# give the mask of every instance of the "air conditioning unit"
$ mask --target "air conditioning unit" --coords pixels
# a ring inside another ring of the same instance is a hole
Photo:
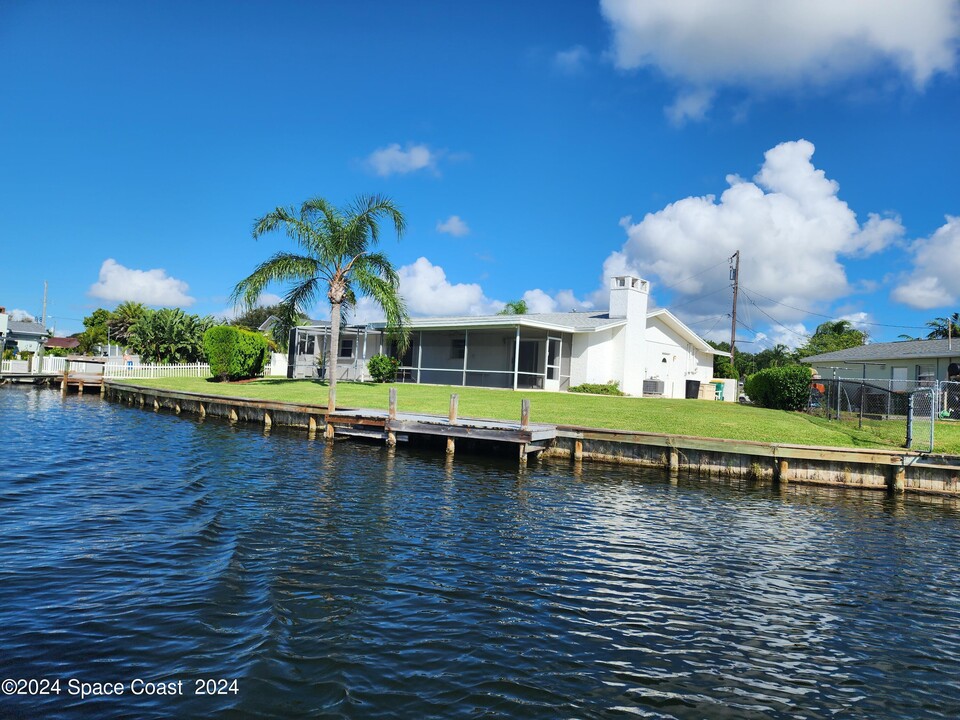
[[[664,381],[662,380],[649,379],[643,381],[643,387],[642,389],[643,395],[663,395],[664,391]]]

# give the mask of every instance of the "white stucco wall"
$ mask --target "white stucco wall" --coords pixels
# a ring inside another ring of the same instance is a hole
[[[664,397],[677,398],[685,398],[687,380],[697,380],[702,383],[707,382],[713,377],[713,355],[696,348],[658,317],[649,319],[647,327],[646,358],[646,379],[658,379],[664,381]]]
[[[622,338],[617,338],[619,328],[614,330],[606,330],[593,333],[576,334],[572,336],[571,373],[570,385],[574,386],[585,383],[605,383],[611,381],[620,381],[620,370],[614,368],[614,361],[618,356],[622,358]]]

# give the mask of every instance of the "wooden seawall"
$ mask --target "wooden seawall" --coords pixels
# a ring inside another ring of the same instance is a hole
[[[314,433],[322,429],[328,437],[338,435],[370,437],[390,442],[411,433],[446,437],[448,452],[452,453],[455,438],[497,441],[516,445],[523,462],[529,453],[580,462],[593,460],[662,468],[672,472],[687,471],[722,477],[753,478],[766,481],[945,495],[960,497],[960,457],[934,456],[897,450],[833,448],[727,440],[602,429],[459,419],[452,405],[450,417],[397,413],[391,420],[390,411],[364,410],[340,410],[327,417],[326,407],[181,392],[107,381],[104,386],[105,399],[147,408],[223,418],[233,421],[301,428]]]

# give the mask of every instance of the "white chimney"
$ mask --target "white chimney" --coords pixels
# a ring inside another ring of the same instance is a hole
[[[646,362],[646,323],[649,294],[649,283],[645,280],[631,276],[617,276],[611,278],[609,306],[609,315],[611,319],[627,319],[626,327],[622,329],[623,342],[620,348],[622,355],[620,359],[620,386],[623,391],[631,395],[641,396]]]
[[[645,320],[647,312],[649,288],[649,283],[645,280],[630,276],[617,276],[610,279],[609,317],[613,318],[628,318],[641,317]]]

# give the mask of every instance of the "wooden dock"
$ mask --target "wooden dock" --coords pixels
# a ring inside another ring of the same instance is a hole
[[[529,423],[530,400],[522,400],[520,423],[487,419],[465,418],[458,417],[458,394],[451,395],[450,410],[447,417],[416,413],[398,413],[396,407],[396,388],[391,388],[388,411],[364,410],[338,410],[325,415],[326,437],[331,438],[340,435],[384,440],[388,445],[394,445],[412,435],[442,437],[446,439],[446,452],[451,455],[455,452],[456,439],[487,441],[516,444],[521,462],[526,462],[528,455],[545,451],[558,433],[555,425]]]
[[[108,358],[80,356],[67,356],[64,371],[60,381],[62,394],[66,394],[70,388],[75,388],[79,394],[83,394],[85,387],[96,387],[101,394],[103,390],[104,370]]]

